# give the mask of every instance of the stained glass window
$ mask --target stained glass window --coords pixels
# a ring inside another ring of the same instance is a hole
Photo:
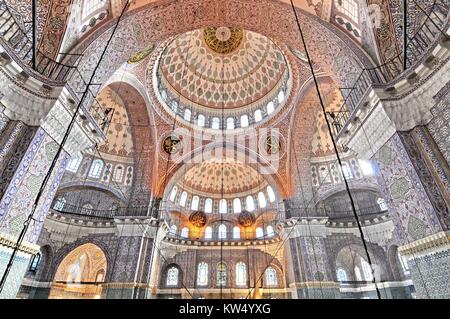
[[[227,272],[225,263],[222,262],[218,264],[217,269],[217,285],[220,286],[226,286],[227,275],[226,270]]]
[[[266,282],[267,286],[276,286],[278,285],[277,274],[276,270],[274,268],[270,267],[269,266],[266,270]]]

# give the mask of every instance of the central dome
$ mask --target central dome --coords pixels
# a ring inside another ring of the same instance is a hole
[[[222,124],[218,125],[223,127],[223,116],[233,116],[237,127],[245,127],[262,120],[273,113],[285,100],[290,80],[288,63],[286,57],[278,46],[268,38],[260,34],[238,28],[224,27],[209,27],[181,34],[172,40],[163,50],[156,64],[153,68],[154,82],[151,87],[160,101],[170,113],[174,112],[180,115],[180,119],[196,124],[197,119],[202,118],[200,126],[208,127],[209,123],[214,122],[214,117],[222,118]],[[249,118],[241,126],[240,119],[245,113]],[[253,115],[258,112],[257,116]]]
[[[237,28],[221,27],[217,28],[211,27],[203,30],[195,30],[179,36],[167,47],[161,58],[159,69],[160,78],[162,86],[176,95],[181,95],[189,103],[202,107],[221,109],[240,108],[256,102],[273,92],[283,85],[283,76],[287,70],[287,66],[284,56],[277,46],[268,38],[259,34]]]

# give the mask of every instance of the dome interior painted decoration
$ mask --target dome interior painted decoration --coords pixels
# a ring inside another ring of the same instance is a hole
[[[216,158],[212,158],[194,166],[187,171],[181,179],[180,184],[184,189],[198,194],[227,195],[254,192],[265,187],[267,184],[263,176],[250,166],[229,158],[220,159]]]
[[[260,34],[240,28],[216,27],[208,27],[203,29],[199,29],[176,36],[165,48],[159,58],[152,77],[154,83],[148,88],[155,91],[163,104],[170,113],[174,112],[180,114],[180,118],[194,123],[200,113],[208,118],[221,117],[225,114],[237,119],[244,114],[251,114],[259,108],[262,113],[261,119],[268,117],[275,113],[268,104],[273,104],[274,109],[280,109],[290,89],[290,74],[288,62],[282,50],[270,39]],[[189,110],[190,117],[186,119],[184,110]],[[242,127],[248,126],[242,123]]]

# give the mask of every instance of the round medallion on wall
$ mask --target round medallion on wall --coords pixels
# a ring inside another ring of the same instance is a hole
[[[191,214],[189,217],[189,221],[195,226],[200,228],[205,226],[207,222],[207,217],[205,213],[201,211],[197,211],[192,213]]]
[[[279,130],[275,129],[271,129],[261,133],[258,144],[259,149],[261,153],[272,158],[276,157],[277,158],[281,158],[284,156],[285,150],[284,146],[285,142],[284,138]]]
[[[253,225],[255,223],[256,219],[253,213],[246,211],[242,211],[239,215],[238,221],[239,219],[239,224],[244,227],[249,227]]]
[[[170,135],[164,138],[162,144],[162,148],[165,153],[169,155],[173,155],[178,153],[180,151],[182,147],[182,142],[181,144],[182,139],[181,137],[174,134],[170,134]]]
[[[270,135],[266,137],[265,144],[265,149],[267,153],[267,154],[272,155],[277,154],[280,152],[281,148],[281,142],[279,138],[275,135]]]

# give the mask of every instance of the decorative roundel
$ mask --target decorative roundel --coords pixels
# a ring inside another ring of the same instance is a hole
[[[242,211],[239,215],[238,221],[239,219],[239,224],[244,227],[249,227],[253,225],[255,223],[256,219],[253,213],[246,211]]]
[[[200,228],[205,226],[207,222],[207,217],[205,213],[201,211],[197,211],[192,213],[191,214],[189,217],[189,221],[195,226]]]
[[[181,137],[171,134],[164,139],[162,143],[162,148],[164,152],[170,155],[171,155],[175,154],[179,152],[182,146],[181,143]]]
[[[244,32],[242,28],[228,27],[208,27],[204,29],[204,39],[207,46],[213,51],[220,54],[228,54],[233,52],[239,47],[243,40]]]
[[[154,48],[154,44],[151,44],[151,45],[144,49],[145,50],[140,51],[134,55],[127,61],[129,65],[130,64],[135,64],[140,62],[146,58],[153,50]]]
[[[272,155],[277,154],[280,152],[281,146],[281,142],[279,138],[277,136],[273,135],[266,136],[265,147],[267,154]]]

